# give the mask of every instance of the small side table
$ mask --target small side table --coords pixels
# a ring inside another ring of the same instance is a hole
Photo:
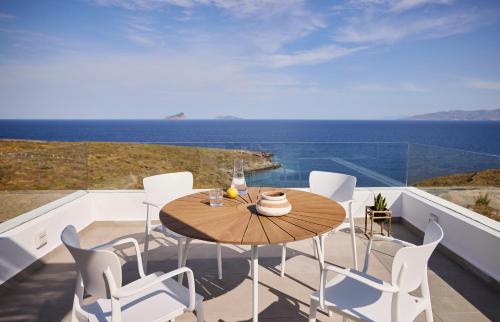
[[[367,235],[368,236],[367,224],[368,216],[370,219],[370,232],[369,236],[371,237],[373,236],[373,224],[374,220],[379,220],[377,219],[383,220],[381,223],[381,230],[380,234],[383,235],[385,234],[383,232],[386,220],[388,219],[388,223],[387,236],[390,236],[391,234],[392,215],[392,211],[388,209],[387,209],[383,211],[375,211],[371,209],[371,206],[365,206],[365,235]]]

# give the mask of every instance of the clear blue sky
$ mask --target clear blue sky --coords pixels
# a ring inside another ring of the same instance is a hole
[[[500,1],[422,0],[354,0],[348,1],[290,0],[35,0],[1,0],[0,5],[0,118],[90,118],[153,119],[183,111],[191,118],[211,118],[218,115],[233,115],[248,118],[384,119],[450,109],[491,109],[500,107]]]

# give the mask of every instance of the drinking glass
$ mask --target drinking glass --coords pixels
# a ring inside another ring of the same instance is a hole
[[[209,193],[209,198],[210,206],[215,207],[224,205],[223,204],[223,191],[219,189],[214,189],[216,190],[210,190]]]

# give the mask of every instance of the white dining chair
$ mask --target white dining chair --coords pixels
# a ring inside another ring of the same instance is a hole
[[[158,213],[164,205],[173,200],[186,195],[193,193],[193,176],[191,172],[186,171],[184,172],[179,172],[156,175],[144,178],[143,182],[146,198],[143,202],[147,207],[146,212],[145,243],[144,241],[144,268],[147,273],[149,249],[149,241],[151,233],[154,231],[163,233],[165,236],[173,238],[177,241],[178,255],[178,267],[182,267],[183,244],[187,238],[168,229],[160,223],[156,225],[152,225],[152,214],[149,209],[152,208]],[[222,280],[222,270],[221,245],[217,242],[217,254],[218,278]]]
[[[349,229],[351,240],[353,263],[355,269],[358,269],[357,253],[355,231],[354,220],[352,210],[353,195],[356,184],[356,177],[344,174],[330,172],[316,171],[312,171],[309,176],[309,182],[310,192],[329,198],[336,201],[346,210],[347,216],[343,223],[342,223],[331,232],[335,232],[346,229]],[[283,277],[285,273],[286,252],[287,244],[282,244],[281,276]],[[317,251],[315,247],[313,251]]]
[[[432,322],[433,318],[427,271],[429,259],[444,235],[442,228],[435,222],[430,222],[426,229],[423,244],[419,246],[390,237],[382,236],[373,236],[369,243],[366,253],[363,271],[342,268],[334,266],[329,266],[324,269],[321,274],[320,290],[313,293],[311,299],[309,322],[315,322],[318,307],[340,314],[346,322],[350,319],[358,321],[395,322],[406,322],[413,321],[420,313],[425,311],[426,321]],[[367,274],[373,239],[393,242],[405,247],[398,250],[392,262],[391,282],[386,282]],[[326,276],[329,271],[338,273],[333,279],[326,283]],[[420,287],[421,296],[409,294]]]
[[[71,318],[71,322],[84,321],[91,321],[100,322],[105,321],[118,322],[139,321],[150,322],[170,321],[188,311],[196,311],[198,322],[204,321],[203,310],[203,297],[195,293],[195,288],[193,272],[188,267],[182,267],[168,273],[158,272],[148,275],[144,273],[138,242],[132,238],[127,238],[88,249],[81,248],[78,234],[74,226],[66,226],[61,235],[61,240],[72,256],[76,264],[77,276]],[[125,244],[132,244],[136,253],[139,275],[138,279],[126,285],[122,285],[122,271],[119,257],[108,248]],[[188,289],[171,278],[184,273],[188,275]],[[84,305],[83,294],[93,295],[92,302]]]

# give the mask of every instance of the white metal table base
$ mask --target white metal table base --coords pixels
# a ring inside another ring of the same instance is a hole
[[[252,322],[258,322],[258,302],[259,304],[258,297],[258,245],[251,245],[251,267],[252,289]],[[315,248],[316,254],[318,255],[318,259],[320,271],[320,276],[322,275],[321,272],[324,268],[324,251],[325,235],[313,237]],[[184,248],[182,252],[182,266],[186,266],[189,248],[192,238],[186,238],[186,239],[182,246],[180,246]],[[179,283],[182,284],[183,278],[183,274],[179,274]]]
[[[252,245],[251,248],[251,265],[252,289],[252,310],[253,322],[258,322],[258,245]]]
[[[258,322],[258,273],[258,245],[251,245],[251,267],[252,289],[252,322]],[[325,235],[313,237],[315,248],[316,254],[318,254],[318,259],[320,271],[320,276],[324,266],[324,251]]]

